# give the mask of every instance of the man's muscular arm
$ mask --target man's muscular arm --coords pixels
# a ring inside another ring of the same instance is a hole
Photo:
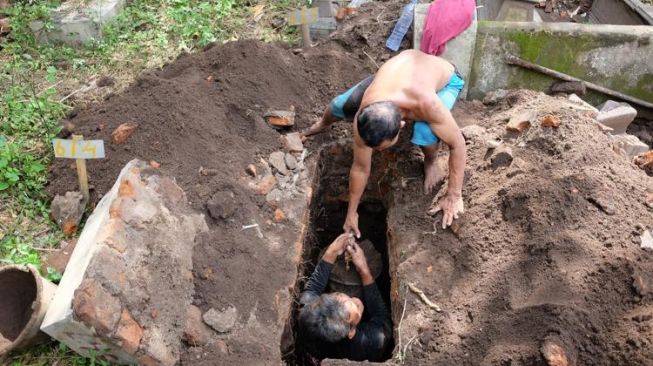
[[[352,233],[358,238],[360,238],[360,231],[358,227],[358,218],[357,209],[366,186],[370,174],[372,154],[373,152],[372,148],[366,146],[359,136],[356,127],[354,127],[354,145],[353,150],[354,160],[350,171],[349,190],[349,202],[346,221],[343,227],[344,231]]]
[[[463,212],[462,189],[466,159],[466,147],[464,139],[460,130],[449,110],[442,103],[436,95],[430,94],[421,96],[420,101],[420,107],[421,111],[432,130],[440,139],[450,147],[448,188],[446,196],[442,198],[431,214],[443,210],[443,228],[450,225],[454,218],[458,218],[458,214]]]

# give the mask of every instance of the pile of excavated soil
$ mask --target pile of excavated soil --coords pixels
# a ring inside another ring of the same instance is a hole
[[[107,158],[87,162],[93,203],[110,189],[123,166],[133,158],[155,162],[184,189],[193,209],[206,214],[209,231],[196,239],[194,252],[195,304],[204,312],[212,308],[220,310],[233,306],[238,309],[239,324],[246,322],[247,326],[235,326],[249,333],[228,343],[229,357],[212,343],[205,350],[194,348],[203,358],[199,361],[194,354],[188,364],[214,365],[223,362],[280,362],[278,336],[260,327],[275,328],[284,311],[291,309],[280,298],[279,289],[293,288],[296,265],[290,262],[302,223],[286,220],[282,225],[272,222],[274,207],[266,202],[266,197],[250,187],[253,180],[244,170],[251,164],[257,165],[259,175],[263,175],[268,167],[259,163],[282,146],[279,133],[265,123],[263,116],[267,110],[287,110],[292,104],[297,112],[295,131],[309,126],[333,96],[363,78],[365,74],[360,64],[340,50],[329,46],[304,52],[293,52],[277,46],[253,41],[244,41],[215,46],[203,52],[180,57],[177,61],[159,70],[143,73],[131,87],[101,103],[81,111],[67,122],[74,124],[74,131],[89,139],[104,139]],[[77,189],[76,171],[69,161],[57,160],[50,169],[48,191],[54,195]],[[139,124],[134,133],[122,144],[113,143],[111,133],[122,123]],[[258,223],[266,238],[257,238],[255,229],[243,230],[243,226]],[[221,212],[214,219],[208,209],[211,199]],[[275,241],[274,248],[269,247],[272,235]],[[251,324],[256,330],[248,330]]]
[[[390,182],[388,221],[393,310],[398,350],[407,365],[544,365],[543,352],[558,347],[577,365],[649,365],[653,352],[650,335],[653,330],[653,255],[638,246],[642,230],[653,228],[653,216],[645,204],[646,190],[653,190],[650,178],[611,147],[608,139],[588,117],[550,96],[520,91],[493,107],[461,102],[453,114],[466,125],[476,122],[486,130],[477,137],[469,137],[467,176],[463,193],[467,210],[456,233],[433,229],[433,219],[425,215],[432,197],[425,197],[421,189],[422,169],[420,158],[406,141],[383,155],[395,157],[375,166],[373,176]],[[95,201],[110,188],[124,164],[135,157],[158,162],[186,192],[193,208],[208,215],[209,231],[197,240],[194,255],[195,304],[203,310],[237,307],[240,322],[248,324],[249,333],[226,336],[203,347],[191,347],[182,358],[184,365],[251,364],[280,364],[279,345],[270,343],[269,329],[278,329],[285,310],[270,303],[284,294],[276,290],[295,283],[286,259],[303,231],[301,222],[271,223],[273,207],[249,188],[245,168],[280,148],[279,133],[269,128],[261,118],[267,109],[297,108],[297,129],[307,127],[333,95],[366,76],[363,49],[374,58],[379,57],[386,36],[375,27],[347,34],[379,38],[352,39],[348,54],[346,41],[337,41],[303,53],[255,42],[235,42],[213,47],[201,53],[184,56],[161,70],[145,73],[123,93],[80,112],[70,119],[79,135],[106,140],[107,158],[87,163]],[[505,118],[517,108],[538,108],[539,117],[552,112],[563,121],[558,129],[545,129],[536,124],[520,135],[506,134]],[[59,159],[51,168],[49,191],[57,195],[76,188],[76,174],[70,163]],[[515,156],[510,166],[493,169],[485,140],[502,137]],[[217,193],[232,198],[231,205],[236,207],[226,219],[209,219],[206,204]],[[111,132],[121,123],[138,123],[137,131],[122,144],[111,143]],[[441,314],[431,311],[405,287],[411,282],[445,310]],[[325,140],[348,137],[348,130],[340,127],[308,144],[308,151],[314,154]],[[241,228],[254,222],[275,235],[275,247]],[[397,19],[399,11],[389,11],[378,19]]]
[[[412,336],[416,337],[406,353],[406,364],[459,365],[546,365],[544,357],[552,348],[559,347],[572,365],[650,365],[653,358],[653,252],[640,248],[640,234],[653,228],[653,212],[645,203],[647,190],[653,193],[653,180],[620,153],[613,150],[608,138],[592,118],[568,105],[564,100],[529,91],[515,91],[495,107],[487,107],[478,123],[484,129],[473,131],[465,128],[468,144],[468,159],[464,189],[465,213],[455,230],[434,230],[433,221],[423,215],[428,206],[423,201],[419,178],[395,196],[388,225],[397,242],[399,283],[412,282],[445,310],[440,314],[430,311],[411,293],[400,286],[398,297],[407,301],[401,332],[404,347]],[[506,132],[505,124],[509,116],[525,109],[538,110],[538,122],[520,134]],[[492,163],[493,153],[485,141],[500,138],[512,149],[513,161],[507,166]],[[421,164],[416,158],[408,158],[400,164],[396,179],[407,181]],[[546,113],[558,116],[562,122],[559,128],[541,128],[539,122]]]

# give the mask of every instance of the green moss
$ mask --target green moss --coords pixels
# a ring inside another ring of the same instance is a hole
[[[653,82],[653,75],[645,73],[636,86],[630,85],[629,77],[626,73],[614,75],[608,78],[597,73],[592,73],[590,69],[578,59],[578,55],[586,54],[598,48],[613,47],[628,42],[636,42],[640,40],[637,36],[623,34],[623,35],[582,32],[570,33],[566,32],[536,31],[512,31],[507,29],[499,36],[514,43],[519,53],[517,56],[523,59],[560,72],[649,101],[653,101],[653,90],[649,90]],[[526,87],[542,91],[556,79],[541,74],[523,69],[514,72],[509,82],[509,87]]]

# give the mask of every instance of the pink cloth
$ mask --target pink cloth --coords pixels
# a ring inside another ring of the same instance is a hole
[[[437,0],[432,2],[429,8],[426,21],[424,26],[421,44],[421,50],[426,53],[434,55],[440,55],[445,51],[447,42],[462,33],[472,22],[476,8],[476,4],[475,0]]]

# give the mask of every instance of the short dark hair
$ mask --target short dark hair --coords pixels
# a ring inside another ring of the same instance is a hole
[[[301,336],[309,341],[318,341],[337,342],[345,338],[350,330],[350,325],[348,321],[349,315],[347,310],[343,303],[333,294],[323,294],[313,302],[304,306],[300,311],[298,319],[298,325]]]
[[[379,146],[384,140],[391,140],[395,138],[399,132],[401,123],[401,111],[395,103],[388,101],[382,101],[380,102],[372,103],[361,110],[357,118],[357,126],[359,135],[367,146],[372,147]]]

